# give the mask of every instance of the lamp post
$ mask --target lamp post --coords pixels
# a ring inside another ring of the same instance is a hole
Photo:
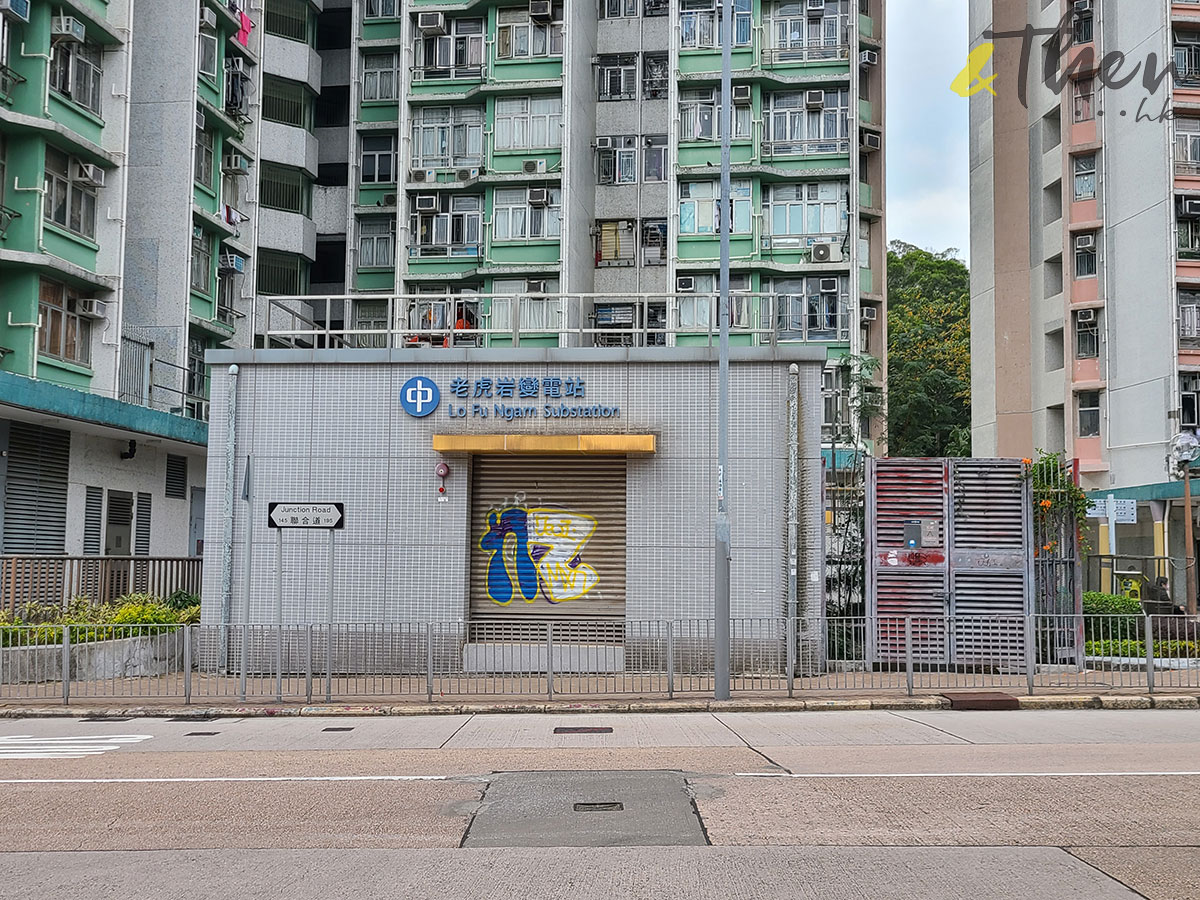
[[[1179,471],[1183,480],[1184,490],[1185,571],[1186,587],[1186,609],[1189,616],[1197,616],[1197,581],[1193,521],[1193,506],[1190,479],[1190,464],[1200,456],[1200,441],[1194,433],[1183,432],[1175,436],[1171,442],[1169,459]]]

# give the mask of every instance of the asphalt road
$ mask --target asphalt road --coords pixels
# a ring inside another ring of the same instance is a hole
[[[0,721],[0,897],[41,898],[386,898],[808,898],[1060,898],[1200,900],[1200,714],[1193,710],[1087,711],[876,712],[243,719],[198,721],[34,719]]]

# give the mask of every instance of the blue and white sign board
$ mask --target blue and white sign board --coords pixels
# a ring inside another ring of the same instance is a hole
[[[454,377],[447,380],[444,392],[447,398],[445,409],[447,418],[498,419],[509,421],[520,418],[575,419],[620,418],[620,407],[589,402],[586,383],[582,378],[563,375],[545,377],[478,377],[473,379]],[[417,376],[408,380],[402,388],[400,400],[403,409],[411,416],[421,418],[428,416],[437,409],[443,392],[431,377]]]
[[[344,527],[344,503],[270,503],[268,509],[268,527],[279,529],[297,528],[318,529],[334,529],[339,530]]]
[[[1109,504],[1113,504],[1113,517],[1117,524],[1137,524],[1137,501],[1132,499],[1120,499],[1109,497],[1103,499],[1093,500],[1089,503],[1088,512],[1088,517],[1094,519],[1110,519]]]

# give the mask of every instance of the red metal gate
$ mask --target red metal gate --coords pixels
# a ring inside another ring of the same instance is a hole
[[[906,659],[905,619],[910,619],[913,661],[929,664],[1017,667],[1024,661],[1025,623],[1032,594],[1031,490],[1019,460],[943,459],[883,459],[869,461],[867,519],[868,555],[868,612],[874,621],[872,661],[889,662]]]

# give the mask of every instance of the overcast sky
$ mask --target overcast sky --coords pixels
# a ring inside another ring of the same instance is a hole
[[[968,101],[952,93],[948,86],[967,60],[967,3],[962,0],[889,0],[887,28],[887,118],[888,240],[901,240],[938,251],[957,246],[960,258],[969,258],[968,154]]]

